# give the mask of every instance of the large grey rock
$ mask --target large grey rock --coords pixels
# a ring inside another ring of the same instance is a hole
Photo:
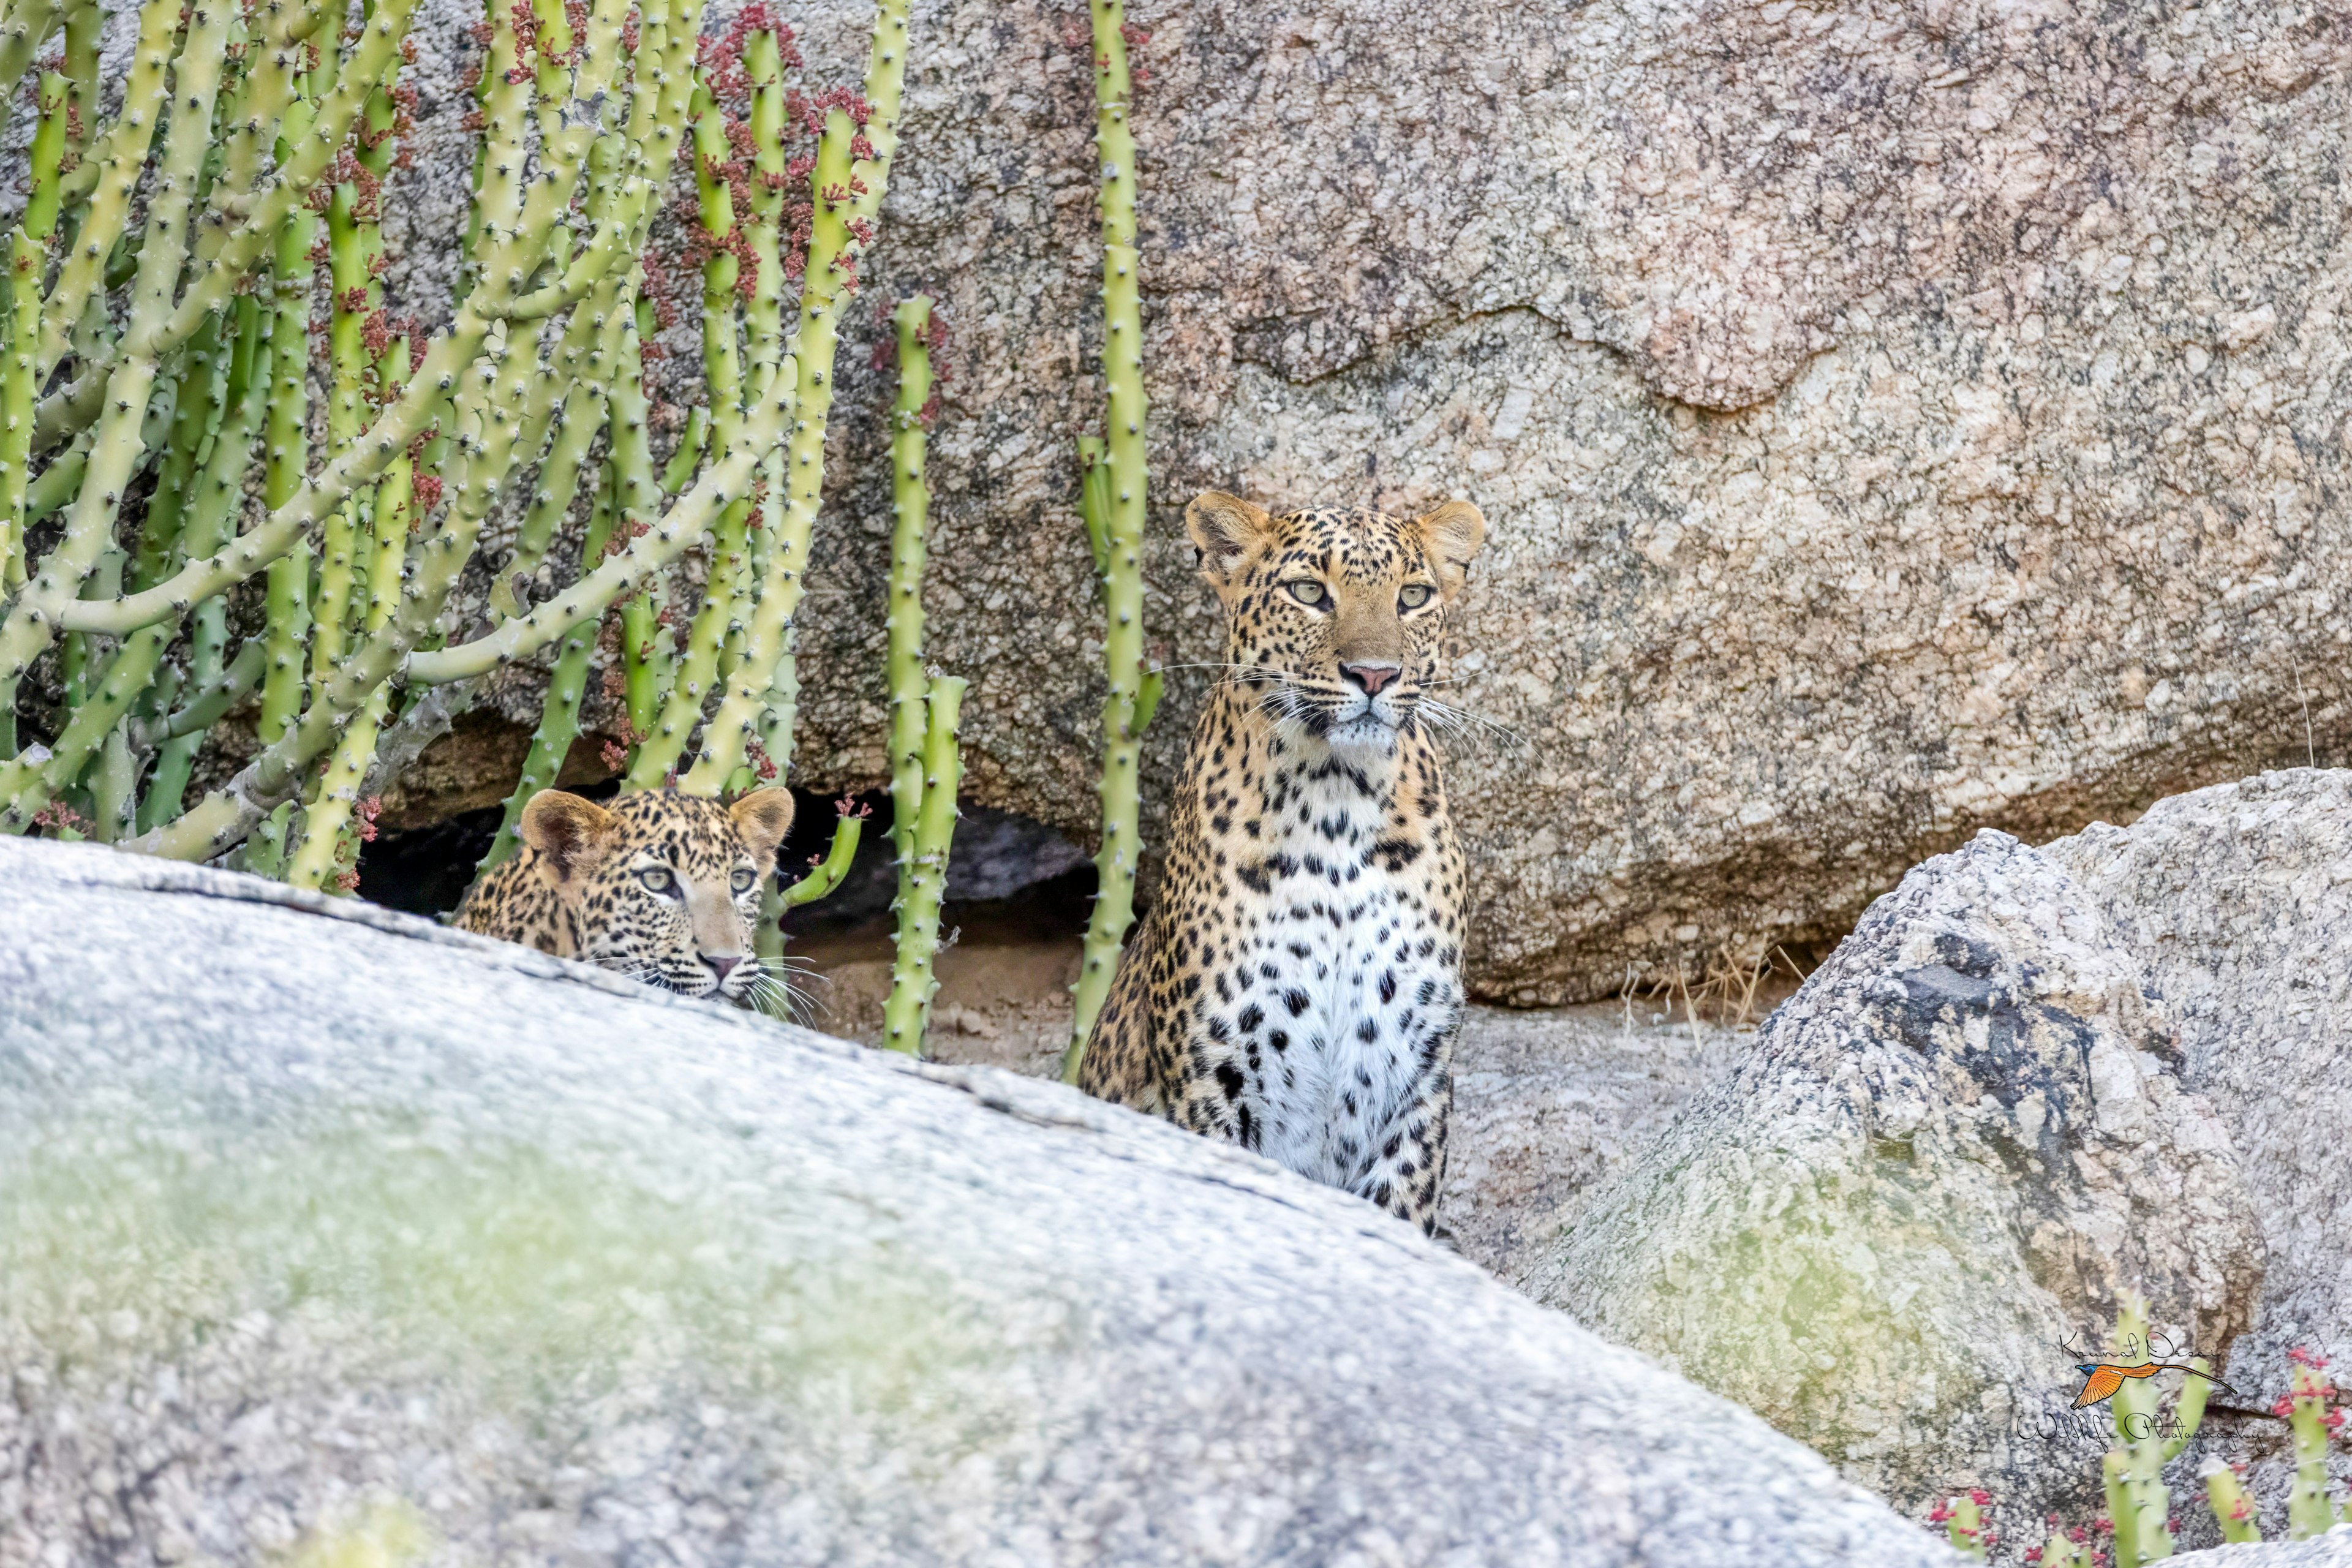
[[[1171,661],[1218,659],[1219,625],[1178,525],[1182,502],[1205,486],[1277,502],[1416,506],[1458,492],[1486,510],[1491,542],[1458,624],[1455,697],[1523,740],[1465,738],[1448,764],[1454,808],[1472,857],[1471,983],[1521,1005],[1592,996],[1732,951],[1835,936],[1911,865],[1990,824],[2035,839],[2305,752],[2305,709],[2323,757],[2352,742],[2352,512],[2329,500],[2352,489],[2340,172],[2352,21],[2345,5],[1990,5],[1969,0],[1733,5],[1664,0],[1533,6],[1512,0],[1137,0],[1153,77],[1137,95],[1153,468],[1149,635]],[[943,0],[918,6],[908,136],[875,265],[877,295],[927,282],[958,331],[958,379],[934,441],[933,658],[976,679],[965,731],[972,794],[1092,837],[1098,626],[1069,439],[1099,422],[1088,50],[1068,5]],[[847,353],[835,499],[813,567],[801,765],[827,784],[882,777],[883,384]],[[1205,674],[1181,671],[1148,747],[1147,801],[1162,801]],[[807,9],[812,70],[841,75],[868,7],[835,0]]]
[[[2219,1357],[2251,1318],[2263,1263],[2255,1214],[2223,1123],[2175,1079],[2176,1047],[2129,954],[2055,860],[1990,831],[1912,871],[1769,1023],[1735,1072],[1692,1100],[1662,1137],[1597,1194],[1531,1290],[1608,1338],[1637,1347],[1818,1447],[1845,1471],[1907,1509],[1971,1485],[1992,1491],[2008,1520],[2037,1520],[2051,1510],[2087,1518],[2106,1436],[2065,1414],[2079,1380],[2062,1342],[2101,1343],[2126,1291],[2144,1291],[2173,1343]]]
[[[1220,658],[1219,626],[1178,526],[1188,496],[1213,486],[1270,502],[1412,505],[1466,493],[1493,526],[1456,637],[1457,700],[1521,737],[1466,740],[1449,764],[1454,812],[1473,859],[1470,982],[1485,997],[1551,1003],[1840,931],[1911,865],[1991,824],[2037,839],[2253,768],[2352,745],[2352,512],[2328,500],[2352,489],[2340,172],[2352,22],[2344,4],[2043,4],[1443,0],[1137,0],[1151,77],[1137,96],[1152,459],[1149,629],[1154,652],[1178,664]],[[1078,9],[1031,0],[922,0],[915,8],[908,118],[868,298],[933,288],[957,336],[955,379],[932,444],[931,657],[974,679],[964,731],[969,793],[1092,840],[1099,626],[1070,440],[1099,422],[1090,50]],[[801,782],[868,787],[883,780],[882,587],[890,506],[883,405],[862,313],[845,352],[803,646]],[[428,0],[417,166],[394,186],[397,308],[443,310],[471,142],[452,79],[473,0]],[[815,84],[851,79],[872,11],[864,0],[814,0],[793,9]],[[1180,669],[1147,748],[1146,799],[1158,808],[1206,677]],[[698,394],[690,310],[656,387],[662,441]],[[527,726],[538,686],[494,681],[488,700]]]
[[[1523,1011],[1475,1006],[1467,1010],[1454,1058],[1454,1101],[1440,1212],[1440,1229],[1462,1254],[1511,1284],[1549,1261],[1561,1235],[1578,1221],[1593,1194],[1650,1143],[1688,1098],[1727,1072],[1754,1041],[1750,1031],[1659,1022],[1653,1009],[1612,1005]]]
[[[2293,770],[2161,801],[2126,829],[2103,824],[2045,847],[2132,951],[2179,1029],[2183,1081],[2206,1097],[2233,1132],[2269,1253],[2259,1313],[2233,1349],[2227,1374],[2253,1407],[2266,1406],[2289,1387],[2288,1349],[2304,1344],[2352,1367],[2352,1256],[2344,1219],[2352,1210],[2352,772]]]
[[[0,840],[0,1563],[268,1560],[309,1535],[435,1540],[435,1562],[1930,1564],[1945,1551],[1755,1418],[1512,1294],[1351,1198],[1064,1089],[981,1069],[925,1069],[418,922],[247,879],[69,847]]]
[[[2173,1560],[2176,1563],[2200,1568],[2345,1568],[2352,1563],[2352,1526],[2339,1527],[2320,1537],[2301,1542],[2276,1541],[2222,1547],[2184,1554]]]

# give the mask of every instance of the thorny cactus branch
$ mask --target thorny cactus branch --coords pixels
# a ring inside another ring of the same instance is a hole
[[[899,386],[891,417],[894,523],[891,565],[887,588],[886,679],[889,692],[888,762],[893,808],[892,836],[898,867],[898,898],[903,905],[911,889],[916,831],[922,806],[927,707],[924,658],[925,616],[922,595],[929,495],[924,474],[927,442],[923,421],[933,384],[928,337],[933,301],[919,294],[900,303],[894,314]]]
[[[2257,1542],[2263,1540],[2252,1498],[2245,1492],[2233,1468],[2216,1457],[2204,1461],[2199,1471],[2206,1484],[2208,1503],[2225,1543]]]
[[[96,183],[78,228],[74,245],[43,308],[44,325],[36,367],[44,379],[67,352],[69,338],[94,290],[100,289],[115,241],[123,232],[165,93],[180,7],[177,0],[149,0],[141,12],[140,32],[124,87],[124,108],[102,156],[88,161],[96,172]],[[214,44],[209,59],[196,57],[201,31],[192,26],[183,58],[194,71],[209,71],[216,87],[221,47],[225,47],[227,9],[225,4],[207,7],[208,21],[201,34]],[[201,125],[194,114],[174,117],[174,124],[208,141],[212,92],[205,90]],[[172,102],[187,96],[184,89],[173,90]]]
[[[198,0],[171,87],[176,106],[163,162],[154,175],[121,355],[109,381],[108,402],[79,492],[69,512],[65,537],[45,558],[0,627],[0,688],[9,687],[52,639],[68,607],[77,604],[85,580],[110,542],[120,502],[145,447],[142,429],[160,368],[153,339],[168,313],[184,255],[189,213],[211,141],[212,116],[231,12],[226,0]],[[149,14],[162,5],[167,16],[177,17],[173,0],[153,0]],[[166,26],[156,47],[157,71],[171,30]]]
[[[2290,1393],[2278,1400],[2273,1413],[2289,1420],[2295,1461],[2295,1473],[2288,1497],[2289,1538],[2301,1540],[2326,1533],[2336,1522],[2328,1491],[2327,1452],[2329,1436],[2342,1428],[2345,1412],[2328,1406],[2336,1391],[2325,1373],[2327,1359],[2306,1348],[2297,1347],[2289,1352],[2293,1366]]]
[[[884,1045],[912,1055],[921,1055],[937,984],[933,971],[940,942],[939,926],[960,789],[960,708],[967,682],[959,677],[933,677],[927,696],[921,814],[911,837],[912,855],[908,889],[901,902],[890,992],[886,998]]]
[[[1098,564],[1106,616],[1104,647],[1108,689],[1103,710],[1102,821],[1097,890],[1074,997],[1072,1034],[1064,1062],[1065,1081],[1077,1082],[1089,1034],[1108,992],[1133,914],[1133,883],[1141,855],[1139,745],[1158,702],[1161,677],[1144,661],[1142,551],[1148,473],[1142,363],[1139,261],[1137,247],[1135,146],[1128,118],[1131,100],[1122,0],[1091,0],[1097,109],[1097,142],[1102,172],[1099,207],[1103,247],[1104,344],[1107,441],[1100,457],[1087,463],[1081,496],[1094,504],[1087,525]]]
[[[871,221],[855,209],[857,200],[879,202],[887,184],[903,89],[908,0],[879,0],[861,102],[828,108],[812,174],[813,210],[793,368],[797,375],[794,419],[786,457],[788,499],[768,543],[768,557],[740,660],[719,708],[705,727],[700,754],[684,783],[690,791],[714,794],[735,772],[755,731],[767,755],[782,769],[791,762],[793,718],[778,689],[793,690],[791,637],[822,494],[824,436],[831,403],[842,299],[856,292],[857,257],[872,237]],[[779,386],[793,379],[779,367]]]
[[[479,675],[562,640],[541,729],[515,799],[551,779],[576,730],[596,631],[614,600],[654,584],[623,613],[622,664],[633,721],[667,691],[688,742],[713,683],[726,698],[702,733],[697,787],[740,787],[788,760],[795,678],[790,638],[818,507],[837,327],[885,193],[903,82],[908,0],[882,0],[862,95],[837,88],[806,101],[782,89],[792,34],[756,5],[735,26],[726,113],[699,119],[708,237],[709,436],[688,443],[666,488],[654,476],[638,331],[653,330],[636,265],[690,121],[701,9],[691,0],[490,0],[474,204],[451,323],[410,362],[404,331],[385,317],[381,225],[404,109],[398,79],[414,0],[373,0],[349,32],[324,0],[291,0],[244,13],[220,0],[154,0],[144,10],[123,113],[99,118],[99,8],[89,0],[18,0],[0,16],[0,70],[26,43],[65,30],[64,68],[43,82],[26,225],[0,255],[0,704],[37,656],[66,636],[61,727],[37,752],[0,745],[0,817],[22,826],[46,801],[98,807],[95,835],[174,858],[215,856],[259,832],[248,866],[313,886],[352,886],[360,802],[473,697]],[[464,642],[449,602],[502,492],[531,487],[481,629]],[[665,570],[715,533],[717,557],[686,662],[671,664],[653,626]],[[578,582],[533,608],[526,586],[551,553],[600,431],[610,431]],[[257,688],[260,750],[228,784],[179,811],[206,730]],[[327,269],[325,450],[310,451],[310,278]],[[778,908],[831,889],[859,834],[851,820],[822,872],[774,895]],[[267,570],[260,621],[234,639],[227,591]],[[56,511],[64,527],[41,560],[24,559],[25,528]],[[262,516],[236,527],[257,444]],[[819,139],[806,162],[786,152],[787,131],[803,124]],[[73,243],[52,260],[47,230],[63,210]],[[953,810],[953,784],[908,820]]]
[[[734,446],[641,537],[562,594],[478,638],[453,647],[413,654],[403,675],[411,684],[437,684],[478,675],[538,652],[583,618],[592,616],[685,552],[732,498],[746,494],[763,446],[774,440],[787,417],[791,396],[790,384],[782,382],[746,424]]]
[[[495,335],[487,358],[469,371],[456,403],[473,413],[459,437],[463,455],[457,496],[439,531],[420,545],[396,609],[383,630],[362,642],[298,724],[178,821],[131,842],[132,849],[173,858],[203,860],[240,840],[267,814],[292,795],[309,766],[335,743],[341,731],[398,668],[403,657],[434,629],[494,500],[511,455],[523,389],[513,352],[502,333]]]

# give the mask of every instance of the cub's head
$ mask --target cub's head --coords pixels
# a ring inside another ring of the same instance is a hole
[[[746,795],[732,805],[667,790],[624,795],[607,807],[561,791],[543,791],[528,803],[520,824],[520,837],[538,853],[538,871],[578,914],[582,931],[581,959],[688,996],[719,995],[740,1003],[750,997],[761,975],[753,943],[763,884],[795,811],[793,796],[784,789],[761,789]]]
[[[1192,502],[1186,520],[1203,574],[1224,605],[1228,620],[1228,679],[1262,686],[1266,711],[1336,745],[1389,750],[1400,728],[1411,723],[1435,673],[1438,635],[1444,607],[1459,595],[1486,531],[1481,513],[1467,501],[1451,501],[1421,517],[1402,519],[1367,510],[1317,510],[1276,516],[1230,495],[1209,491]]]

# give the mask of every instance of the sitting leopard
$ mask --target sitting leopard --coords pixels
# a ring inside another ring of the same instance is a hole
[[[789,790],[756,789],[730,805],[667,789],[622,795],[607,808],[566,792],[544,790],[528,803],[518,826],[522,847],[477,885],[456,917],[460,928],[592,963],[682,994],[747,1002],[758,987],[762,968],[751,954],[762,886],[795,811]]]
[[[1229,621],[1226,662],[1192,735],[1171,811],[1164,879],[1138,937],[1126,951],[1084,1058],[1080,1085],[1090,1092],[1258,1152],[1312,1179],[1346,1189],[1431,1232],[1445,1159],[1452,1047],[1462,1017],[1465,874],[1422,701],[1436,676],[1440,625],[1486,535],[1480,511],[1459,500],[1410,521],[1362,510],[1309,510],[1276,517],[1234,497],[1210,492],[1191,503],[1187,527]]]

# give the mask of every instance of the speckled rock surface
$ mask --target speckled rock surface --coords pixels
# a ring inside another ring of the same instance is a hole
[[[2294,770],[2162,801],[2127,829],[2101,825],[2045,847],[2129,946],[2179,1029],[2183,1081],[2206,1097],[2233,1132],[2269,1251],[2260,1313],[2233,1351],[2227,1373],[2252,1405],[2265,1406],[2289,1388],[2286,1350],[2304,1344],[2352,1367],[2352,1251],[2344,1222],[2352,1204],[2352,772]]]
[[[2352,517],[2342,166],[2352,35],[2345,5],[1985,4],[1983,0],[1613,0],[1561,8],[1479,0],[1136,0],[1150,78],[1137,101],[1153,460],[1150,625],[1154,654],[1180,664],[1219,658],[1220,629],[1180,532],[1182,502],[1210,486],[1272,503],[1417,505],[1464,493],[1486,510],[1491,539],[1459,621],[1453,698],[1512,732],[1456,745],[1449,780],[1474,868],[1469,979],[1486,998],[1551,1003],[1840,931],[1912,864],[1990,824],[2038,839],[2263,766],[2352,756]],[[1082,7],[1029,0],[919,0],[905,132],[868,298],[931,287],[957,336],[945,416],[932,438],[931,656],[974,680],[964,727],[970,794],[1092,841],[1098,619],[1069,442],[1097,419],[1090,79]],[[863,319],[845,342],[807,610],[798,779],[826,789],[881,782],[886,396]],[[469,0],[428,0],[417,166],[394,187],[397,305],[435,317],[471,152],[453,79]],[[814,85],[851,78],[870,10],[856,0],[814,0],[793,10]],[[1146,801],[1163,801],[1204,676],[1179,670],[1148,748]],[[658,368],[657,441],[698,396],[690,318]],[[483,700],[527,726],[539,691],[530,678],[492,683]]]
[[[1531,1290],[1610,1339],[1642,1349],[1810,1443],[1904,1509],[1972,1485],[1993,1492],[2009,1521],[2089,1515],[2105,1437],[2065,1415],[2078,1382],[2063,1343],[2103,1341],[2124,1289],[2142,1289],[2173,1343],[2219,1357],[2252,1314],[2263,1257],[2253,1206],[2221,1119],[2177,1082],[2178,1047],[2126,948],[2055,860],[1991,832],[1914,870],[1771,1019],[1736,1071],[1691,1100],[1663,1136],[1598,1194]]]
[[[241,879],[76,847],[0,841],[0,1563],[268,1561],[306,1539],[425,1540],[430,1562],[1932,1564],[1946,1552],[1757,1419],[1522,1300],[1351,1198],[1069,1091],[982,1069],[922,1069],[414,921]]]
[[[2253,1325],[2235,1342],[2225,1374],[2241,1394],[2209,1415],[2207,1440],[2218,1456],[2248,1464],[2245,1482],[2267,1534],[2284,1535],[2294,1458],[2283,1426],[2266,1413],[2289,1384],[2288,1350],[2305,1345],[2329,1358],[2339,1385],[2352,1364],[2352,1257],[2344,1219],[2352,1204],[2352,773],[2291,770],[2162,801],[2127,829],[2101,825],[2043,847],[2126,941],[2180,1033],[2183,1081],[2203,1095],[2231,1131],[2261,1220],[2268,1263]],[[2352,1451],[2332,1444],[2331,1472],[2337,1497],[2352,1496]],[[2187,1511],[2197,1540],[2210,1531],[2200,1510]],[[2352,1561],[2352,1536],[2338,1547]]]
[[[1687,1022],[1664,1022],[1653,1005],[1626,1008],[1614,1005],[1526,1011],[1475,1006],[1467,1009],[1454,1057],[1454,1100],[1440,1211],[1440,1229],[1462,1254],[1510,1283],[1544,1265],[1596,1192],[1662,1132],[1676,1110],[1702,1088],[1726,1074],[1756,1043],[1754,1030],[1706,1026],[1695,1036]]]
[[[1457,637],[1458,701],[1517,733],[1456,745],[1448,779],[1473,861],[1472,984],[1517,1003],[1587,998],[1723,950],[1836,935],[1911,865],[1991,824],[2035,839],[2305,754],[2305,707],[2320,756],[2352,756],[2352,567],[2343,154],[2352,34],[2343,5],[1778,4],[1136,0],[1152,77],[1138,95],[1154,473],[1150,634],[1171,661],[1220,658],[1219,625],[1178,526],[1183,500],[1208,486],[1273,502],[1413,506],[1464,493],[1493,525]],[[1068,440],[1097,417],[1088,79],[1076,6],[963,0],[919,5],[908,140],[875,269],[878,293],[928,282],[959,332],[958,377],[934,442],[933,657],[976,679],[965,733],[975,796],[1091,835],[1097,624]],[[839,403],[841,493],[815,560],[802,759],[828,783],[881,777],[882,388],[861,370]],[[1182,671],[1151,737],[1146,798],[1163,798],[1202,679]],[[810,12],[812,68],[845,58],[846,3]]]

